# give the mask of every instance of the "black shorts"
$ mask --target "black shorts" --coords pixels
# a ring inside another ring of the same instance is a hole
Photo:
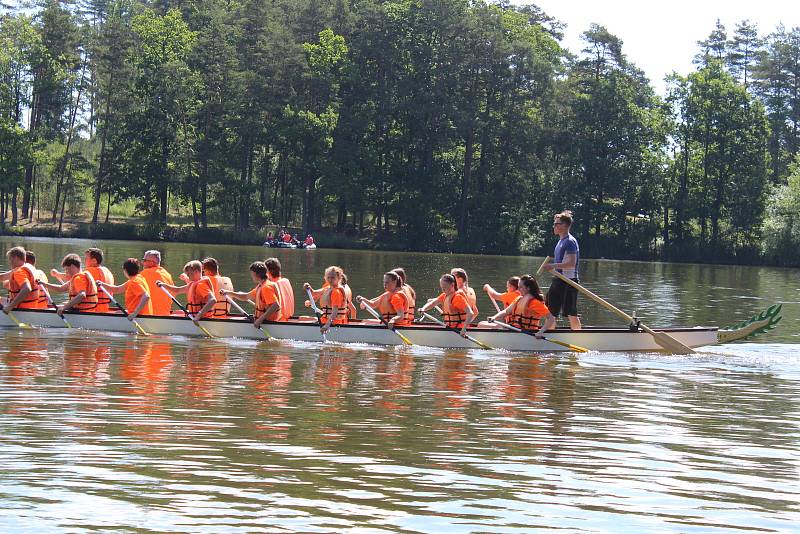
[[[564,316],[578,316],[577,305],[578,290],[565,282],[558,278],[554,278],[546,296],[546,304],[551,314],[555,317]]]

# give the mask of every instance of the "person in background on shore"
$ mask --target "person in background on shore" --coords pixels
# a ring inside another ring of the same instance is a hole
[[[142,261],[144,268],[140,273],[147,283],[152,303],[152,314],[158,316],[170,316],[173,302],[162,290],[158,289],[157,284],[159,282],[170,285],[174,284],[171,274],[161,266],[161,253],[157,250],[149,250],[144,253]]]
[[[167,291],[174,296],[181,294],[187,294],[187,303],[186,307],[193,321],[196,325],[200,319],[213,318],[213,310],[217,301],[214,288],[210,279],[203,275],[203,264],[198,260],[192,260],[185,264],[183,271],[189,281],[186,285],[180,287],[158,281],[156,283],[159,292],[163,292],[161,288],[166,288]]]
[[[285,232],[282,238],[283,242],[288,244],[292,242],[293,240],[292,234],[288,232]]]
[[[223,288],[219,290],[223,297],[229,296],[238,300],[246,300],[253,299],[255,306],[254,318],[254,327],[259,328],[265,320],[272,321],[282,321],[280,294],[277,284],[269,280],[267,267],[264,262],[256,261],[251,264],[249,268],[252,280],[256,285],[250,292],[237,292]]]
[[[56,273],[62,275],[66,281],[59,285],[47,283],[40,284],[55,292],[67,292],[70,300],[65,304],[57,306],[56,311],[61,316],[67,311],[73,309],[80,312],[96,312],[98,300],[96,281],[88,270],[82,270],[81,259],[76,253],[66,254],[61,263],[64,272],[60,273],[54,269],[50,272],[57,278]]]
[[[454,276],[450,274],[445,274],[440,277],[440,287],[442,292],[437,298],[431,299],[419,310],[422,312],[426,312],[435,306],[441,305],[442,309],[442,320],[448,327],[460,331],[460,336],[465,337],[468,325],[474,320],[475,314],[466,297],[463,291],[458,289],[456,280]]]
[[[308,282],[303,284],[304,291],[312,290],[312,296],[315,292],[319,294],[319,303],[323,313],[320,319],[320,329],[322,333],[326,333],[335,324],[344,324],[348,323],[348,304],[345,290],[342,286],[342,281],[344,274],[341,268],[337,266],[330,266],[325,271],[325,280],[327,287],[314,291]]]
[[[554,262],[544,265],[542,270],[551,271],[555,270],[573,281],[578,282],[579,254],[579,243],[570,232],[573,221],[572,211],[566,210],[554,215],[553,233],[559,236],[559,240],[555,247],[554,254]],[[581,323],[578,315],[577,304],[578,290],[559,278],[554,278],[547,294],[546,302],[551,315],[540,330],[539,335],[556,326],[557,319],[560,315],[568,318],[571,330],[581,330]]]
[[[113,285],[114,283],[114,277],[110,270],[102,265],[104,257],[102,250],[98,248],[88,248],[84,254],[84,260],[85,270],[91,274],[95,282],[102,282]],[[110,308],[110,302],[107,296],[100,293],[97,297],[97,305],[95,311],[101,313],[107,313]],[[68,278],[65,273],[53,269],[51,272],[52,276],[60,282],[65,282]]]
[[[276,258],[269,258],[264,261],[267,271],[269,280],[273,282],[277,285],[280,294],[281,310],[281,320],[285,321],[289,319],[294,315],[295,307],[295,303],[293,290],[290,280],[282,276],[282,269],[280,261]]]
[[[453,268],[451,271],[451,275],[453,275],[456,281],[458,290],[462,291],[467,299],[474,314],[474,319],[477,319],[479,313],[477,305],[477,297],[474,289],[469,286],[468,280],[468,276],[465,270],[461,268]]]
[[[6,254],[11,270],[0,275],[0,280],[8,284],[8,299],[3,305],[3,312],[7,314],[16,309],[40,309],[40,295],[39,284],[37,280],[34,267],[26,262],[26,252],[24,248],[18,246],[10,249]]]
[[[519,287],[520,277],[516,276],[513,276],[507,280],[506,286],[506,290],[503,294],[493,289],[491,285],[487,284],[483,285],[483,290],[492,298],[498,300],[502,303],[501,309],[504,309],[511,305],[520,294]]]
[[[309,234],[305,237],[304,244],[305,246],[309,246],[314,244],[314,240],[312,236]]]
[[[124,291],[125,297],[125,306],[128,313],[128,320],[133,321],[139,314],[148,315],[153,315],[152,301],[147,281],[141,274],[141,263],[138,259],[132,258],[128,258],[123,264],[123,270],[128,280],[119,285],[113,285],[102,282],[97,282],[98,287],[104,288],[112,294],[118,293]]]
[[[410,324],[413,320],[413,314],[409,316],[408,313],[409,306],[407,293],[402,288],[402,281],[399,275],[393,271],[389,271],[383,275],[383,284],[384,292],[380,295],[372,299],[367,299],[359,295],[355,298],[363,310],[367,306],[373,308],[381,315],[382,319],[381,323],[385,322],[389,325],[394,326],[401,326]],[[375,322],[375,319],[365,321]]]

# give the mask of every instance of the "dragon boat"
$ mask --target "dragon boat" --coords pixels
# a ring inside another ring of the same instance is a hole
[[[206,336],[232,338],[293,340],[311,342],[331,342],[382,345],[401,345],[405,343],[401,336],[382,325],[360,320],[333,327],[323,338],[316,320],[296,317],[286,322],[265,322],[261,330],[255,328],[251,320],[242,316],[220,319],[205,319],[201,321],[202,329],[185,316],[175,314],[170,316],[139,316],[137,321],[145,332],[155,335]],[[653,336],[634,325],[626,328],[587,327],[579,331],[557,329],[546,333],[550,341],[536,338],[526,333],[511,331],[498,327],[477,326],[468,329],[469,336],[492,348],[510,351],[539,352],[570,351],[566,346],[551,342],[557,341],[601,352],[656,352],[662,349]],[[775,328],[781,319],[781,304],[776,304],[740,323],[723,328],[711,327],[660,328],[655,331],[667,333],[687,346],[694,348],[742,340]],[[69,328],[99,331],[137,333],[137,327],[120,313],[88,313],[66,312],[63,319],[52,310],[15,310],[12,315],[19,321],[32,327],[60,329]],[[477,348],[476,342],[463,338],[458,333],[430,323],[416,323],[396,329],[411,343],[427,347],[464,349]],[[19,327],[8,315],[0,312],[0,327]]]

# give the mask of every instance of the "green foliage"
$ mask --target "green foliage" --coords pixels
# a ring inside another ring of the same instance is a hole
[[[170,222],[189,223],[194,236],[223,223],[242,236],[258,225],[300,226],[306,231],[337,231],[345,243],[441,250],[539,254],[551,241],[551,213],[567,208],[577,213],[576,231],[586,254],[646,258],[734,259],[758,253],[764,213],[770,214],[764,235],[772,240],[769,194],[787,195],[783,187],[800,146],[800,30],[780,27],[765,37],[747,20],[728,31],[720,22],[700,44],[694,72],[672,75],[667,96],[660,98],[641,70],[628,59],[623,42],[602,26],[592,25],[584,34],[585,47],[574,55],[561,46],[563,25],[536,7],[475,0],[378,0],[319,2],[315,0],[204,0],[182,3],[135,0],[86,0],[78,6],[56,0],[43,0],[33,12],[0,18],[0,118],[3,138],[0,213],[16,212],[20,192],[23,218],[41,210],[91,215],[93,223],[111,215],[136,215],[167,236]]]
[[[780,265],[789,265],[794,264],[797,250],[800,250],[800,157],[790,166],[790,174],[786,184],[775,188],[768,204],[767,216],[764,225],[764,232],[763,251],[770,261]]]

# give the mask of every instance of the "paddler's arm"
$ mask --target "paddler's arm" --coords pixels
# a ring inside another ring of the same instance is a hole
[[[26,280],[22,286],[21,286],[19,291],[15,298],[3,306],[3,312],[7,314],[13,310],[19,303],[23,301],[32,290],[29,281]]]
[[[11,270],[1,273],[0,274],[0,282],[6,282],[10,279],[13,272],[13,270]]]
[[[507,307],[489,318],[488,321],[490,322],[494,322],[500,319],[504,318],[510,314],[514,305],[513,303]]]
[[[217,302],[216,298],[213,296],[213,292],[209,292],[208,299],[206,303],[203,307],[198,313],[194,315],[193,321],[196,324],[198,324],[200,318],[204,317],[206,313],[212,309]]]
[[[219,293],[224,296],[229,296],[237,300],[247,301],[254,296],[254,289],[249,292],[240,292],[229,290],[220,287]]]
[[[471,323],[475,316],[471,306],[468,303],[466,306],[466,313],[467,317],[462,328],[460,333],[462,337],[466,337],[467,333],[467,328]]]
[[[97,281],[96,283],[98,287],[103,287],[108,291],[113,294],[119,293],[125,290],[129,282],[127,281],[119,285],[114,285],[106,283],[101,281]]]
[[[558,263],[551,263],[543,265],[543,270],[550,271],[555,269],[564,270],[569,270],[574,269],[577,261],[577,254],[572,253],[565,254],[562,262]]]
[[[372,299],[368,299],[360,295],[355,297],[355,301],[359,303],[362,310],[366,310],[366,304],[373,308],[378,304],[382,295],[380,295]]]
[[[483,287],[483,291],[487,293],[491,298],[498,299],[502,297],[502,293],[500,293],[492,288],[489,284],[485,284]]]
[[[188,292],[190,285],[188,284],[181,286],[176,286],[165,283],[159,280],[160,281],[156,281],[156,286],[165,288],[174,296],[180,294],[184,294]]]
[[[85,299],[86,295],[85,291],[80,291],[71,299],[66,303],[57,307],[57,313],[61,316],[63,316],[63,313],[71,309],[81,303]]]
[[[321,327],[321,333],[325,333],[330,330],[331,326],[332,326],[333,318],[337,316],[339,308],[335,305],[331,307],[331,311],[328,315],[326,324]]]
[[[65,272],[61,272],[54,268],[50,271],[51,276],[52,276],[57,280],[60,282],[64,283],[67,276]]]
[[[277,301],[268,306],[262,315],[255,319],[254,324],[255,328],[259,328],[262,323],[271,315],[279,311],[280,311],[280,305]]]
[[[543,324],[540,329],[536,332],[535,337],[542,338],[545,332],[554,328],[556,325],[557,320],[550,312],[545,316],[545,320]]]
[[[62,292],[62,293],[68,291],[69,283],[68,281],[61,284],[52,284],[44,281],[40,281],[39,284],[47,288],[51,291]]]
[[[145,293],[142,296],[138,305],[135,310],[128,310],[128,318],[131,322],[135,319],[145,306],[150,300],[150,296]]]

